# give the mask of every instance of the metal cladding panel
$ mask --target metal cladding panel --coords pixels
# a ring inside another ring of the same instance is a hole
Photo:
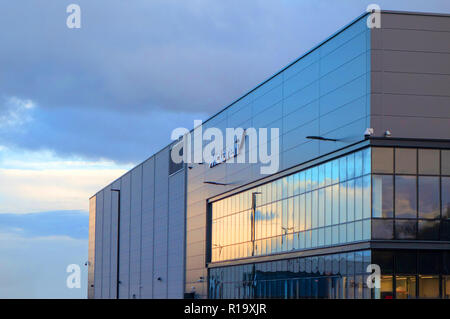
[[[109,186],[103,192],[104,196],[103,213],[103,237],[102,244],[103,242],[102,255],[102,291],[101,296],[104,300],[110,298],[110,289],[111,267],[111,247],[112,249],[111,240],[111,191]]]
[[[450,47],[450,16],[412,14],[382,13],[381,20],[381,28],[372,30],[371,111],[371,126],[375,131],[375,136],[383,136],[386,130],[390,131],[392,137],[409,138],[450,139],[450,132],[448,125],[450,118]]]
[[[91,240],[90,250],[98,243],[96,250],[103,250],[90,252],[90,258],[96,258],[92,263],[94,271],[90,273],[90,280],[96,281],[95,298],[117,298],[117,281],[119,282],[119,298],[182,298],[184,287],[184,253],[185,231],[185,187],[186,171],[182,169],[169,176],[169,146],[114,182],[91,199],[90,210],[97,212],[90,217],[90,227],[96,230],[90,230],[90,236],[96,236],[96,241]],[[119,279],[117,280],[117,265],[119,268]],[[117,262],[117,253],[119,249],[119,262]],[[99,201],[96,209],[95,200]],[[120,217],[120,226],[117,222]],[[119,236],[119,248],[117,240]],[[120,210],[118,205],[120,200]]]
[[[95,235],[96,208],[96,195],[89,199],[89,226],[88,261],[88,293],[87,293],[89,300],[95,297],[94,277],[95,267],[95,244],[96,240]]]
[[[128,173],[121,178],[121,190],[120,194],[121,198],[120,203],[120,215],[119,258],[119,298],[130,298],[129,293],[130,289],[130,221],[131,193],[131,173]]]
[[[98,299],[102,297],[102,290],[103,268],[103,251],[104,247],[103,238],[103,213],[104,195],[104,191],[98,193],[96,197],[96,212],[95,235],[95,262],[94,285],[94,298]]]
[[[111,266],[111,272],[109,284],[110,296],[111,299],[117,299],[117,251],[118,227],[118,223],[119,195],[117,191],[111,191],[111,206],[111,234],[110,238],[111,242],[111,256],[110,260]],[[111,189],[120,190],[120,180],[115,182],[111,185]]]
[[[153,241],[154,233],[153,229],[154,209],[154,194],[155,190],[154,173],[155,168],[154,163],[154,158],[152,158],[143,163],[143,179],[142,184],[143,188],[142,201],[142,238],[141,261],[141,298],[153,298]]]
[[[185,225],[185,198],[184,194],[185,190],[185,175],[183,170],[169,177],[169,196],[168,245],[168,258],[167,262],[168,276],[168,298],[182,298],[184,290],[184,265],[185,233],[184,229]]]
[[[140,298],[140,291],[141,249],[141,245],[142,209],[142,166],[139,166],[131,171],[131,201],[130,224],[130,298]]]
[[[168,250],[168,214],[169,216],[168,203],[169,189],[168,178],[169,150],[165,148],[165,150],[157,154],[155,158],[155,205],[154,228],[154,252],[153,256],[154,260],[154,275],[156,279],[153,286],[153,298],[167,298],[168,280],[167,272]]]

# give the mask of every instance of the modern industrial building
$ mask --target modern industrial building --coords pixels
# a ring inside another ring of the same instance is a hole
[[[88,298],[436,298],[450,298],[450,15],[385,11],[381,13],[381,28],[368,28],[368,14],[364,14],[267,80],[203,123],[203,128],[279,128],[279,171],[271,175],[260,174],[261,163],[175,164],[171,159],[170,153],[176,142],[172,143],[94,195],[90,201]],[[381,288],[372,290],[366,284],[368,264],[378,264],[381,270]],[[237,157],[249,155],[248,137],[244,137],[243,150]]]

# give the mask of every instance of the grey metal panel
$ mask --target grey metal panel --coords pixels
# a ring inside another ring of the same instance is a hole
[[[111,267],[111,194],[110,187],[104,188],[103,213],[103,236],[102,244],[103,242],[102,253],[102,291],[102,299],[110,299],[110,289]]]
[[[243,184],[252,179],[252,171],[250,168],[252,167],[251,164],[234,164],[233,166],[237,167],[235,168],[237,169],[232,172],[230,172],[227,176],[227,180],[224,181],[226,182],[231,181],[236,182],[240,184]],[[209,197],[215,192],[211,192],[208,196]]]
[[[382,13],[382,28],[378,30],[372,30],[373,44],[372,52],[371,97],[371,107],[370,126],[374,128],[376,136],[383,136],[384,131],[389,130],[393,137],[444,139],[449,139],[450,101],[450,17],[446,16]]]
[[[96,234],[97,249],[102,250],[97,256],[99,266],[94,268],[97,284],[96,298],[116,298],[117,284],[117,235],[120,234],[119,261],[119,298],[182,298],[184,289],[185,214],[185,204],[186,200],[185,185],[186,173],[184,169],[169,177],[168,173],[169,157],[170,148],[168,147],[123,176],[100,192],[97,196],[105,206],[97,207],[96,218],[100,218],[96,229],[100,229]],[[117,233],[119,192],[111,192],[111,188],[120,190],[120,229]],[[169,193],[171,197],[170,204],[168,199]],[[161,276],[161,280],[156,279]]]
[[[444,118],[436,118],[414,117],[409,118],[402,116],[374,116],[371,117],[371,122],[376,131],[381,132],[389,130],[395,133],[391,134],[396,137],[416,137],[432,139],[450,139],[450,132],[449,125],[450,117]]]
[[[88,289],[87,293],[89,299],[95,298],[94,276],[95,270],[95,245],[96,241],[95,234],[96,209],[96,196],[92,196],[89,201],[89,232],[88,255]]]
[[[169,177],[169,205],[168,246],[168,260],[167,264],[168,272],[168,298],[182,298],[184,289],[184,266],[185,232],[184,218],[185,210],[185,198],[184,194],[185,190],[185,171],[181,171]]]
[[[120,203],[120,216],[119,259],[119,298],[130,298],[129,291],[130,293],[130,217],[131,195],[131,173],[129,172],[121,178],[121,190],[120,194],[121,198]]]
[[[153,298],[167,298],[167,288],[168,280],[167,276],[168,242],[168,189],[168,174],[169,152],[166,148],[165,150],[157,154],[155,158],[155,199],[154,238],[154,252],[153,256],[154,260],[154,275],[156,279],[160,277],[160,280],[155,280],[153,288]]]
[[[112,191],[111,194],[111,238],[111,248],[110,261],[111,265],[110,269],[111,273],[109,286],[110,294],[110,298],[115,299],[117,298],[117,257],[118,221],[118,211],[119,195],[116,191]],[[111,189],[120,189],[120,179],[111,185]]]
[[[102,297],[102,291],[103,269],[103,249],[104,245],[103,240],[103,211],[104,195],[104,191],[102,191],[97,194],[96,198],[96,212],[95,235],[95,262],[94,285],[94,298],[98,299]]]
[[[394,73],[384,72],[382,75],[383,89],[383,93],[388,94],[420,95],[445,96],[450,96],[450,75],[427,74],[409,73]]]
[[[393,51],[388,54],[378,54],[378,58],[383,61],[377,62],[381,64],[385,72],[403,72],[431,74],[450,74],[450,59],[448,53],[421,52],[403,51]]]
[[[141,298],[153,298],[153,246],[154,228],[153,224],[154,214],[154,193],[155,189],[154,174],[154,158],[152,158],[143,163],[143,179],[142,224],[142,241],[141,264]]]
[[[382,48],[385,50],[399,50],[410,51],[433,52],[441,52],[445,53],[450,52],[450,32],[422,31],[418,25],[416,30],[386,29],[382,29]]]
[[[130,292],[129,294],[131,298],[140,298],[140,283],[141,253],[141,229],[142,221],[141,223],[142,200],[142,165],[140,165],[131,171],[131,200],[130,223]]]
[[[450,105],[450,97],[442,96],[425,96],[409,95],[387,94],[373,94],[372,98],[377,99],[378,103],[382,108],[375,109],[372,113],[372,115],[381,115],[406,117],[412,114],[417,117],[422,117],[424,118],[429,117],[431,118],[448,117],[447,112]]]
[[[383,13],[382,18],[382,28],[403,29],[409,29],[418,30],[416,29],[439,31],[450,31],[450,21],[449,17],[436,15],[406,14]]]

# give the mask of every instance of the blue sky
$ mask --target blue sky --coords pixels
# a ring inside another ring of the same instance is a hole
[[[345,1],[325,0],[279,1],[135,0],[131,1],[103,0],[39,1],[1,1],[0,38],[2,45],[0,58],[0,297],[47,298],[86,298],[86,273],[83,265],[82,289],[67,289],[65,283],[67,264],[75,263],[82,266],[87,259],[88,198],[99,189],[168,143],[172,128],[183,126],[191,129],[194,119],[205,119],[243,94],[361,14],[372,1],[350,0]],[[376,2],[383,9],[450,13],[450,2],[446,0],[390,0]],[[66,28],[66,8],[72,2],[81,6],[82,28],[77,30]]]

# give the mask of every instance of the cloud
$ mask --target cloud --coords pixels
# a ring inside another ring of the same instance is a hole
[[[5,76],[0,79],[0,86],[6,95],[27,96],[48,108],[73,107],[115,109],[124,112],[139,112],[158,109],[203,112],[216,111],[278,70],[363,12],[371,1],[351,0],[339,5],[334,1],[206,1],[135,0],[132,4],[118,0],[104,1],[80,0],[82,28],[78,30],[68,29],[65,23],[67,1],[46,2],[45,6],[36,6],[30,2],[18,1],[2,3],[2,12],[9,12],[0,22],[0,30],[10,30],[4,38],[0,60]],[[439,10],[450,9],[446,1],[407,1],[400,0],[396,2],[397,8]],[[382,8],[394,7],[389,1],[378,1]]]
[[[132,164],[118,165],[110,161],[88,161],[78,157],[64,158],[59,157],[50,152],[35,152],[15,150],[3,146],[0,152],[0,213],[24,213],[61,210],[77,210],[88,211],[88,198],[95,194],[98,190],[119,177],[132,167]]]
[[[321,1],[213,1],[135,0],[131,3],[117,0],[103,1],[79,0],[81,8],[82,28],[77,30],[66,28],[66,7],[71,1],[47,1],[45,5],[37,6],[30,1],[2,1],[0,11],[7,12],[0,21],[0,28],[2,37],[0,91],[0,96],[15,97],[30,101],[39,106],[32,111],[34,121],[26,123],[19,132],[0,131],[0,144],[34,150],[52,150],[61,156],[81,155],[91,159],[106,158],[121,162],[139,162],[169,143],[170,130],[178,126],[191,127],[193,118],[204,119],[225,106],[289,63],[363,12],[371,1],[351,0],[338,4],[335,0]],[[430,0],[426,2],[415,0],[398,0],[393,6],[392,1],[382,0],[378,2],[383,9],[396,9],[450,12],[449,1]]]
[[[51,237],[66,236],[75,239],[88,239],[88,227],[89,219],[88,212],[84,211],[49,211],[47,212],[43,212],[20,214],[0,214],[0,233],[8,233],[17,235],[25,238],[44,237]]]
[[[158,111],[125,114],[121,112],[98,109],[76,108],[63,107],[52,109],[37,107],[33,112],[33,121],[23,124],[21,131],[0,128],[0,145],[6,146],[12,149],[20,149],[31,150],[36,152],[51,151],[61,158],[70,158],[76,156],[93,161],[108,159],[121,163],[140,162],[159,150],[170,142],[170,135],[172,128],[183,127],[191,128],[195,119],[205,118],[206,114]]]
[[[35,106],[34,102],[30,100],[26,100],[13,96],[8,98],[4,97],[0,103],[0,131],[7,129],[9,130],[17,128],[32,120],[29,110],[33,109]]]
[[[117,178],[124,174],[127,170],[111,169],[94,170],[78,169],[48,169],[34,170],[6,169],[0,169],[0,213],[16,213],[35,212],[47,210],[66,210],[64,209],[88,210],[88,198],[93,195],[100,189]]]

